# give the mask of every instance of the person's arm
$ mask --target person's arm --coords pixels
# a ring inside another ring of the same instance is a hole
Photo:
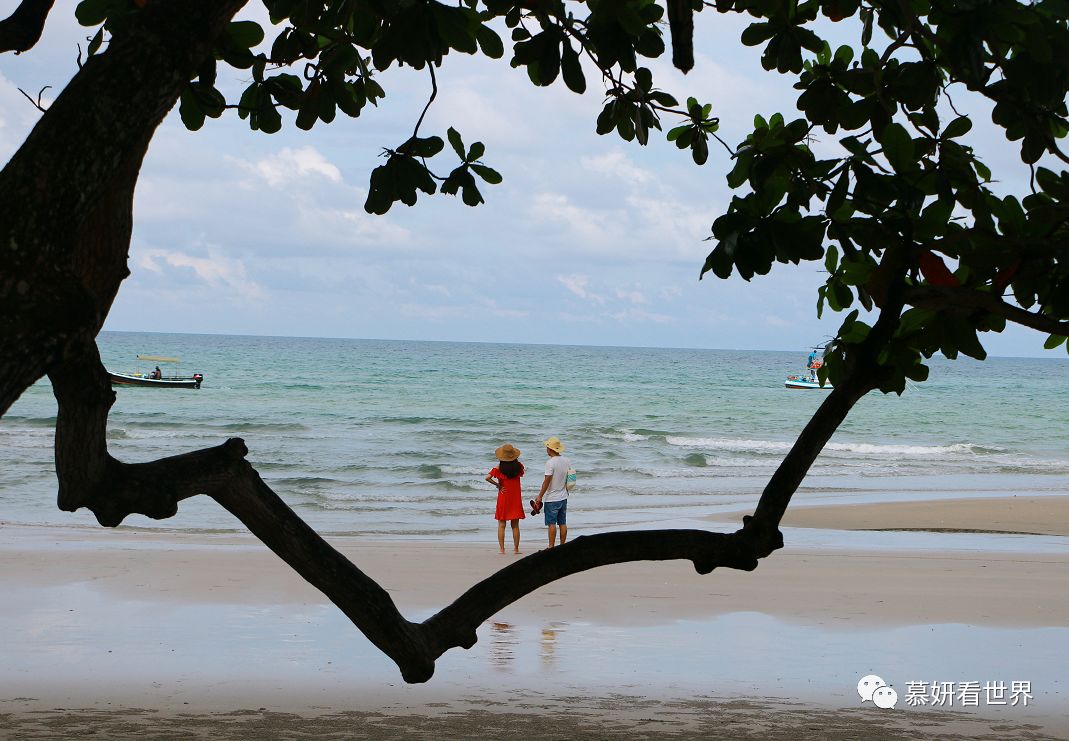
[[[536,498],[536,503],[540,505],[543,497],[547,490],[552,480],[552,475],[546,475],[543,481],[539,492]]]
[[[485,478],[486,482],[493,484],[500,490],[502,487],[502,483],[498,480],[493,477],[492,474],[488,474]]]

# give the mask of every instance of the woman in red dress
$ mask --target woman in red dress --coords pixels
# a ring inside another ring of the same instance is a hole
[[[486,477],[486,481],[498,486],[498,493],[495,517],[498,521],[498,540],[501,555],[505,553],[504,537],[506,520],[511,523],[514,545],[514,553],[518,554],[520,539],[519,520],[526,517],[522,501],[520,478],[524,472],[524,467],[518,460],[521,452],[510,444],[503,444],[494,453],[499,462]]]

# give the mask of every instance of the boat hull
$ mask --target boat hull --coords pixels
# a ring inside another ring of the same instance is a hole
[[[829,382],[822,386],[817,381],[813,381],[809,379],[800,377],[790,377],[784,382],[785,388],[801,390],[813,389],[822,390],[831,390],[833,387]]]
[[[131,386],[165,388],[184,388],[199,389],[203,380],[202,376],[186,377],[175,376],[156,379],[138,374],[113,372],[109,371],[108,375],[113,386]]]

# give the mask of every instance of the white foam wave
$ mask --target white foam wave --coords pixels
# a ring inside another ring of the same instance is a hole
[[[878,458],[921,458],[976,457],[978,446],[968,443],[960,443],[938,446],[859,443],[828,443],[824,449],[824,453],[838,453]],[[675,436],[668,436],[665,441],[673,446],[717,451],[779,454],[788,453],[794,442],[744,439],[714,438],[694,438]]]
[[[602,433],[602,437],[609,439],[620,440],[627,442],[637,442],[647,440],[651,436],[636,433],[632,430],[628,429],[624,429],[614,433]]]

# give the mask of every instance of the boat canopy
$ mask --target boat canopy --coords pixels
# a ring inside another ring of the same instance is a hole
[[[180,358],[137,354],[136,359],[157,362],[177,363],[180,362]]]

